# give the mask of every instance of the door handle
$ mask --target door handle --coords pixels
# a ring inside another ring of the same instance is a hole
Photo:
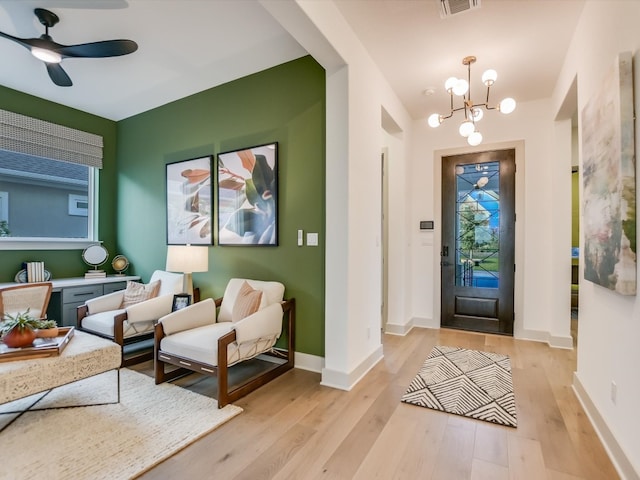
[[[448,246],[443,246],[442,249],[441,256],[444,257],[448,257]]]
[[[440,264],[440,265],[444,267],[453,265],[449,262],[445,261],[441,261]]]

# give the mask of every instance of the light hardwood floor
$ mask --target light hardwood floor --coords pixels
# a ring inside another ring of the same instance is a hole
[[[571,387],[576,361],[574,350],[553,349],[544,344],[505,337],[450,330],[413,329],[406,337],[384,335],[384,359],[349,392],[319,386],[320,375],[302,370],[293,370],[237,402],[245,410],[242,414],[173,456],[142,476],[144,480],[161,479],[367,479],[500,480],[504,479],[561,480],[610,480],[619,478]],[[402,403],[400,398],[433,346],[439,344],[502,353],[511,356],[518,422],[517,430]],[[181,385],[203,394],[216,396],[211,380],[195,374],[178,381]],[[151,376],[153,366],[148,362],[134,368]]]

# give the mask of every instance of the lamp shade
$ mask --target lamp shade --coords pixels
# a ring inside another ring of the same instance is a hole
[[[204,272],[208,271],[208,247],[202,247],[187,245],[169,245],[167,251],[166,270],[172,272],[192,273],[197,272]]]

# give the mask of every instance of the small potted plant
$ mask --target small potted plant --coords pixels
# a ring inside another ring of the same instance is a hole
[[[55,320],[48,320],[38,320],[36,330],[36,337],[41,338],[53,338],[59,336],[59,329]]]
[[[14,315],[9,314],[5,314],[3,321],[0,325],[0,335],[2,335],[2,340],[9,348],[19,348],[31,346],[36,337],[35,329],[37,329],[40,322],[29,315],[29,308],[25,313],[19,312]]]

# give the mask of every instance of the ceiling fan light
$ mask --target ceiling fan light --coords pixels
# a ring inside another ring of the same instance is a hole
[[[38,59],[47,63],[60,63],[62,60],[62,56],[56,52],[46,49],[36,47],[32,47],[31,50],[32,55]]]
[[[475,128],[475,126],[473,122],[469,120],[466,120],[460,124],[459,131],[460,135],[464,137],[467,137],[474,132]]]
[[[484,85],[489,87],[493,85],[497,79],[497,73],[494,69],[489,69],[484,72],[481,78]]]
[[[482,142],[483,138],[481,133],[477,131],[474,131],[467,137],[467,141],[469,145],[473,146],[477,146],[478,145]]]
[[[505,114],[509,114],[513,112],[515,110],[516,106],[516,101],[512,98],[504,98],[500,103],[498,107],[499,111]]]
[[[469,85],[467,81],[463,79],[458,79],[456,83],[453,88],[453,93],[458,96],[463,96],[468,91],[469,87]]]
[[[432,114],[428,117],[428,125],[433,128],[437,128],[441,123],[442,119],[440,115],[436,113]]]

